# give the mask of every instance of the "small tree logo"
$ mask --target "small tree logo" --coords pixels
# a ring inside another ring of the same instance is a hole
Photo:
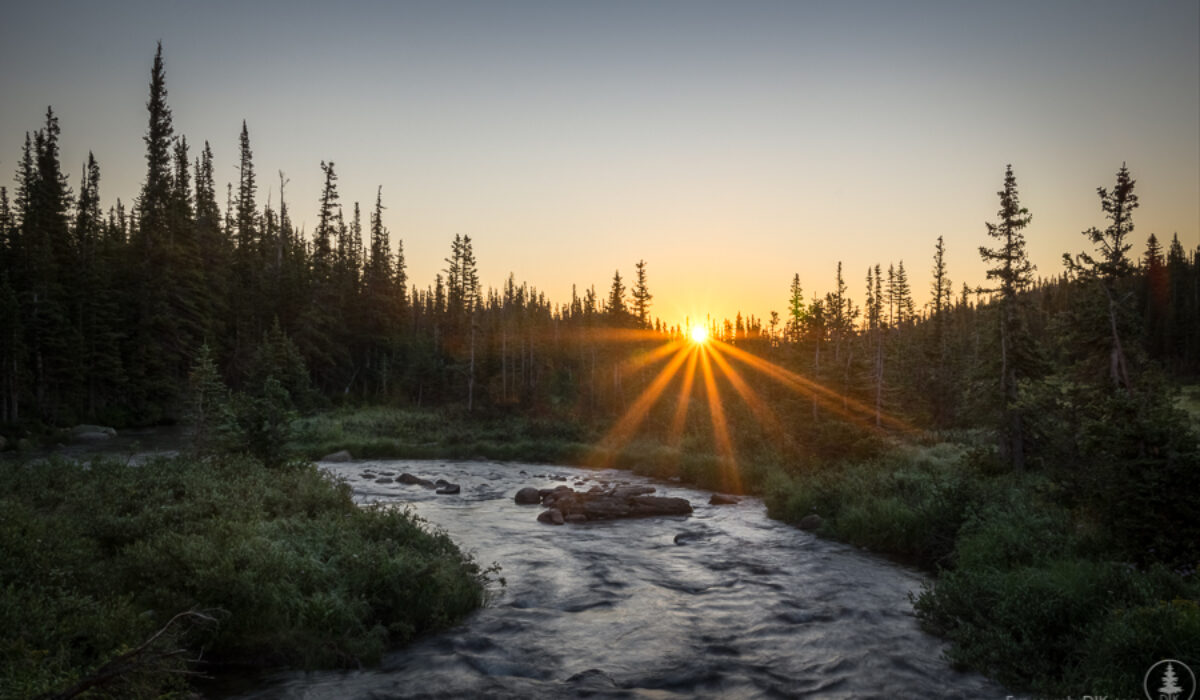
[[[1190,668],[1182,662],[1174,659],[1165,659],[1156,663],[1148,670],[1144,680],[1144,691],[1148,700],[1192,700],[1196,687],[1196,681],[1195,676]]]

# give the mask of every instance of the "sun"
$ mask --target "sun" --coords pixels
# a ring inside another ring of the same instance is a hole
[[[689,335],[693,343],[701,344],[706,343],[709,337],[707,328],[701,325],[695,325],[689,330]]]

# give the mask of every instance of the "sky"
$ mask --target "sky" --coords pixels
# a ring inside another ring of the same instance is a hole
[[[1200,244],[1200,2],[861,2],[226,2],[40,2],[5,6],[0,41],[0,184],[10,184],[25,132],[39,128],[48,104],[60,118],[63,162],[75,188],[89,149],[99,161],[104,205],[135,199],[144,175],[145,104],[155,43],[162,40],[173,123],[195,148],[208,140],[215,154],[218,183],[236,179],[237,134],[247,121],[262,203],[279,203],[278,172],[284,171],[289,211],[310,233],[316,219],[322,160],[335,162],[342,202],[369,210],[380,185],[393,244],[402,239],[412,283],[431,285],[457,232],[471,236],[483,285],[499,287],[511,273],[561,302],[592,284],[603,298],[616,270],[628,281],[638,260],[646,260],[653,314],[667,321],[785,311],[791,276],[798,273],[807,298],[831,290],[839,261],[853,296],[861,305],[867,267],[903,262],[920,304],[927,300],[933,245],[943,235],[954,287],[984,284],[985,222],[995,220],[1005,165],[1012,163],[1023,203],[1034,217],[1026,233],[1030,255],[1041,276],[1062,273],[1062,253],[1088,249],[1081,231],[1104,224],[1095,188],[1112,186],[1123,161],[1137,180],[1136,254],[1152,231],[1166,242],[1175,233],[1189,250]]]

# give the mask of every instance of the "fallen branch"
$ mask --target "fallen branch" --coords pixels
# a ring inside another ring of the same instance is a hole
[[[181,648],[153,649],[154,645],[177,624],[202,625],[217,625],[216,618],[205,612],[190,610],[176,614],[160,629],[136,647],[112,659],[71,687],[58,693],[39,696],[39,700],[68,700],[94,688],[107,686],[134,672],[152,670],[188,675],[198,675],[196,671],[162,668],[167,660],[187,655],[188,649]],[[189,659],[184,663],[195,663],[200,659]]]

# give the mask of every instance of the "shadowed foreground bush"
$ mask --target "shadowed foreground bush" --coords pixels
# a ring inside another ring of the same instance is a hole
[[[938,571],[938,579],[913,600],[923,625],[953,642],[946,655],[956,664],[981,671],[1018,690],[1029,690],[1049,696],[1140,696],[1143,673],[1159,659],[1174,658],[1196,666],[1200,661],[1200,587],[1195,570],[1173,571],[1159,564],[1141,567],[1115,559],[1121,534],[1107,522],[1087,521],[1065,507],[1052,481],[1043,475],[990,474],[973,464],[966,449],[944,444],[924,448],[903,447],[873,460],[770,476],[764,495],[771,516],[794,523],[812,512],[824,518],[821,533]]]
[[[346,486],[333,483],[311,465],[272,471],[247,458],[195,459],[162,459],[135,468],[110,460],[86,468],[65,461],[34,465],[0,464],[0,630],[0,697],[28,697],[68,686],[154,634],[177,612],[194,608],[213,612],[217,625],[170,630],[160,644],[187,649],[186,656],[217,664],[344,666],[375,660],[387,648],[457,620],[482,603],[484,573],[442,533],[430,533],[410,514],[392,509],[356,507]],[[181,654],[143,673],[131,673],[105,692],[114,697],[152,697],[181,685],[179,672],[187,667]]]

